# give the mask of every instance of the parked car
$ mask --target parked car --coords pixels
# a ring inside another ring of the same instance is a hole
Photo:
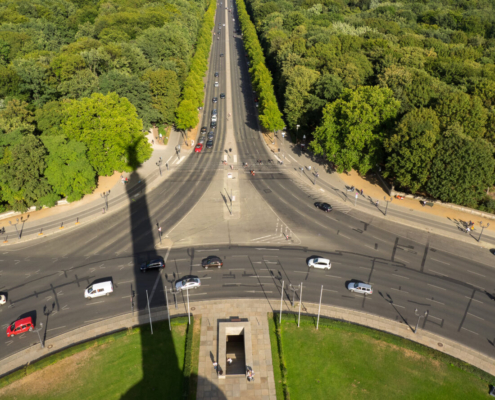
[[[223,266],[223,262],[220,257],[216,256],[210,256],[202,260],[202,264],[203,268],[207,269],[211,267],[215,267],[220,268]]]
[[[24,333],[28,331],[32,331],[34,328],[34,324],[32,320],[32,317],[27,317],[18,320],[9,325],[6,331],[7,335],[7,337],[15,336]]]
[[[198,140],[198,144],[204,144],[206,139],[204,138],[206,137],[200,137]]]
[[[309,268],[310,267],[322,269],[327,269],[327,270],[331,269],[331,263],[329,259],[323,258],[315,257],[309,259],[307,264]]]
[[[84,296],[86,298],[92,299],[93,298],[110,295],[114,290],[112,281],[108,280],[110,281],[106,281],[94,283],[85,289]]]
[[[211,140],[209,139],[213,140],[214,138],[214,132],[212,131],[211,130],[208,134],[208,140]]]
[[[201,152],[203,148],[203,144],[202,143],[198,143],[195,147],[195,153],[199,153]]]
[[[208,139],[210,140],[207,140],[206,144],[206,148],[211,149],[213,146],[213,139]]]
[[[328,212],[332,211],[332,206],[330,204],[326,203],[319,202],[315,202],[314,204],[316,208],[318,208],[326,212]]]
[[[2,305],[6,304],[6,302],[7,300],[5,295],[1,294],[0,297],[0,305]]]
[[[165,268],[165,263],[163,259],[164,258],[158,258],[142,264],[140,268],[141,273],[142,272],[147,272],[148,270],[155,269]]]
[[[188,277],[176,282],[176,290],[179,291],[185,290],[198,289],[201,285],[200,279],[196,277]]]
[[[210,127],[212,128],[216,128],[217,124],[217,121],[211,121]]]
[[[217,109],[213,109],[211,114],[213,115],[217,115],[218,113]]]
[[[201,132],[202,134],[207,132],[207,126],[204,126],[201,128]]]
[[[373,292],[372,286],[368,284],[361,282],[350,282],[347,287],[351,292],[363,294],[365,295],[372,294]]]

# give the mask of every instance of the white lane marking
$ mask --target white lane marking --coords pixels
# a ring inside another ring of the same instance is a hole
[[[262,276],[256,275],[254,276],[250,276],[248,277],[255,278],[275,278],[272,276]]]
[[[290,154],[287,154],[293,161],[297,163],[297,160],[293,158]]]
[[[126,283],[131,283],[135,281],[133,280],[128,280],[130,281],[118,282],[117,285],[125,284]]]
[[[197,250],[197,252],[201,252],[214,251],[219,251],[219,249],[206,249],[204,250]]]
[[[256,250],[261,250],[274,251],[278,251],[281,249],[277,249],[261,248],[256,248]]]
[[[325,289],[322,290],[336,293],[340,293],[339,292],[335,290],[327,289],[323,288]]]
[[[405,309],[405,307],[394,303],[391,303],[392,306],[401,308]]]
[[[189,293],[190,298],[192,296],[202,295],[206,295],[208,293]]]
[[[484,321],[484,319],[480,317],[468,312],[467,314],[468,314],[474,317]]]
[[[239,268],[235,269],[229,269],[229,271],[234,271],[238,270],[243,271],[246,269],[244,268]]]
[[[328,275],[325,275],[333,278],[342,279],[342,278],[338,276],[330,275],[326,274]]]
[[[344,238],[351,239],[349,237],[340,233],[339,232],[339,236],[346,237]]]
[[[251,293],[272,293],[272,291],[256,291],[252,290],[254,291],[246,291],[244,292]]]
[[[370,247],[372,246],[365,245],[365,247],[367,247],[373,250],[378,250],[374,247]]]
[[[192,264],[191,266],[195,267],[200,266],[202,265],[200,264]]]
[[[408,279],[409,281],[410,278],[396,274],[391,274],[393,275],[401,278]]]
[[[395,257],[396,260],[400,260],[402,262],[407,263],[405,264],[409,263],[409,262],[397,257]]]
[[[442,305],[446,305],[444,303],[434,300],[435,299],[425,298],[428,300]]]
[[[431,318],[436,319],[442,321],[443,319],[436,317],[430,314],[428,314],[428,318]]]
[[[393,288],[390,289],[393,290],[408,294],[409,294],[409,292],[399,289]]]
[[[429,271],[430,271],[437,274],[447,277],[449,276],[447,275],[434,270],[429,269]]]
[[[278,262],[269,261],[263,260],[265,263],[266,264],[278,264]]]
[[[210,279],[212,278],[210,277],[204,277],[200,278],[201,280]]]
[[[389,244],[391,243],[387,241],[378,237],[374,236],[372,236],[373,238],[381,241],[385,243]]]
[[[46,332],[51,331],[64,328],[67,326],[60,326],[62,327],[53,328],[46,330],[48,331]]]
[[[466,298],[476,302],[478,302],[482,304],[485,304],[483,302],[467,296],[465,296]]]
[[[166,162],[166,164],[168,164],[171,158],[175,156],[173,153]]]
[[[64,310],[68,310],[69,309],[68,305],[66,305],[61,309]]]
[[[463,327],[460,329],[463,329],[467,331],[476,335],[477,335],[479,334],[475,332],[470,330]]]
[[[185,159],[185,156],[183,156],[178,160],[173,163],[177,165],[181,163],[181,161]]]
[[[482,287],[471,283],[469,282],[465,282],[468,284],[472,286],[476,287],[480,289],[484,290],[486,289]]]
[[[248,257],[248,255],[235,255],[231,256],[235,258],[236,257]]]
[[[430,286],[443,290],[447,290],[444,288],[440,287],[430,284],[426,284],[429,286]]]
[[[174,259],[176,260],[171,260],[176,262],[179,261],[189,261],[189,259]]]
[[[102,320],[105,318],[99,318],[97,319],[89,320],[83,322],[93,322]]]
[[[470,272],[474,274],[478,275],[482,277],[486,277],[486,276],[475,272],[470,270],[467,271]]]
[[[301,273],[305,274],[309,273],[309,269],[308,271],[293,271],[291,272],[297,273]]]
[[[447,265],[451,265],[449,263],[442,261],[441,261],[437,259],[431,258],[431,260],[442,263]]]
[[[92,305],[102,303],[105,301],[100,301],[98,302],[90,302],[85,305]]]

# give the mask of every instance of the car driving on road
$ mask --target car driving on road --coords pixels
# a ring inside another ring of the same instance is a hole
[[[198,143],[195,147],[195,153],[200,153],[202,151],[203,147],[203,143]]]
[[[163,259],[161,258],[157,258],[144,263],[140,266],[140,270],[141,272],[145,272],[149,270],[156,269],[165,268],[165,263]]]
[[[216,256],[210,256],[202,260],[202,264],[203,268],[207,269],[211,267],[221,268],[223,266],[223,262],[220,257]]]
[[[223,93],[221,93],[220,96],[221,99],[225,99],[225,94]]]
[[[330,204],[326,203],[319,202],[315,202],[314,204],[316,208],[318,208],[326,212],[328,212],[332,211],[332,206]]]
[[[350,282],[347,287],[349,291],[356,293],[367,295],[373,293],[373,290],[371,285],[361,282]]]
[[[217,97],[214,97],[212,100],[213,103],[216,103],[218,101]]]
[[[317,257],[313,257],[309,259],[307,263],[308,267],[310,267],[322,269],[327,269],[327,270],[331,269],[331,263],[329,259]]]
[[[13,323],[9,325],[6,331],[7,337],[15,336],[24,333],[28,331],[32,331],[34,328],[34,324],[32,320],[32,317],[26,317],[13,322]]]
[[[201,285],[200,279],[196,277],[188,277],[176,282],[176,290],[179,291],[185,290],[198,289]]]
[[[208,139],[210,140],[207,140],[206,144],[206,148],[211,149],[213,146],[213,139]]]

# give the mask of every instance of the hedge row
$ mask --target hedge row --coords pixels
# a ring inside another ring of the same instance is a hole
[[[282,383],[284,398],[284,400],[290,400],[290,395],[287,378],[287,371],[283,348],[282,339],[282,332],[281,327],[279,323],[279,314],[274,313],[272,318],[275,325],[275,331],[277,339],[277,346],[279,355],[280,367],[282,378]]]
[[[244,45],[250,61],[250,73],[253,87],[257,93],[259,100],[259,118],[263,127],[269,131],[281,130],[285,125],[275,97],[271,73],[266,66],[265,59],[255,28],[246,9],[245,0],[237,0],[237,4],[238,18],[241,24],[243,35]]]
[[[211,47],[212,39],[212,32],[215,24],[214,20],[216,5],[216,1],[210,0],[208,8],[203,17],[197,40],[195,53],[191,61],[191,66],[182,91],[182,98],[176,112],[176,128],[184,130],[194,127],[199,123],[198,112],[198,108],[203,106],[204,89],[203,78],[208,68],[208,59]]]

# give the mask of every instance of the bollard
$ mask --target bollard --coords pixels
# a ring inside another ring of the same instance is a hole
[[[42,236],[43,235],[42,228],[41,228],[39,233],[38,236]]]
[[[63,223],[62,221],[60,228],[58,229],[64,229]]]
[[[8,241],[8,234],[5,238],[5,241],[4,239],[3,243],[7,243]]]
[[[78,218],[79,219],[77,216],[76,221],[75,225],[76,223],[76,225],[79,224]]]

